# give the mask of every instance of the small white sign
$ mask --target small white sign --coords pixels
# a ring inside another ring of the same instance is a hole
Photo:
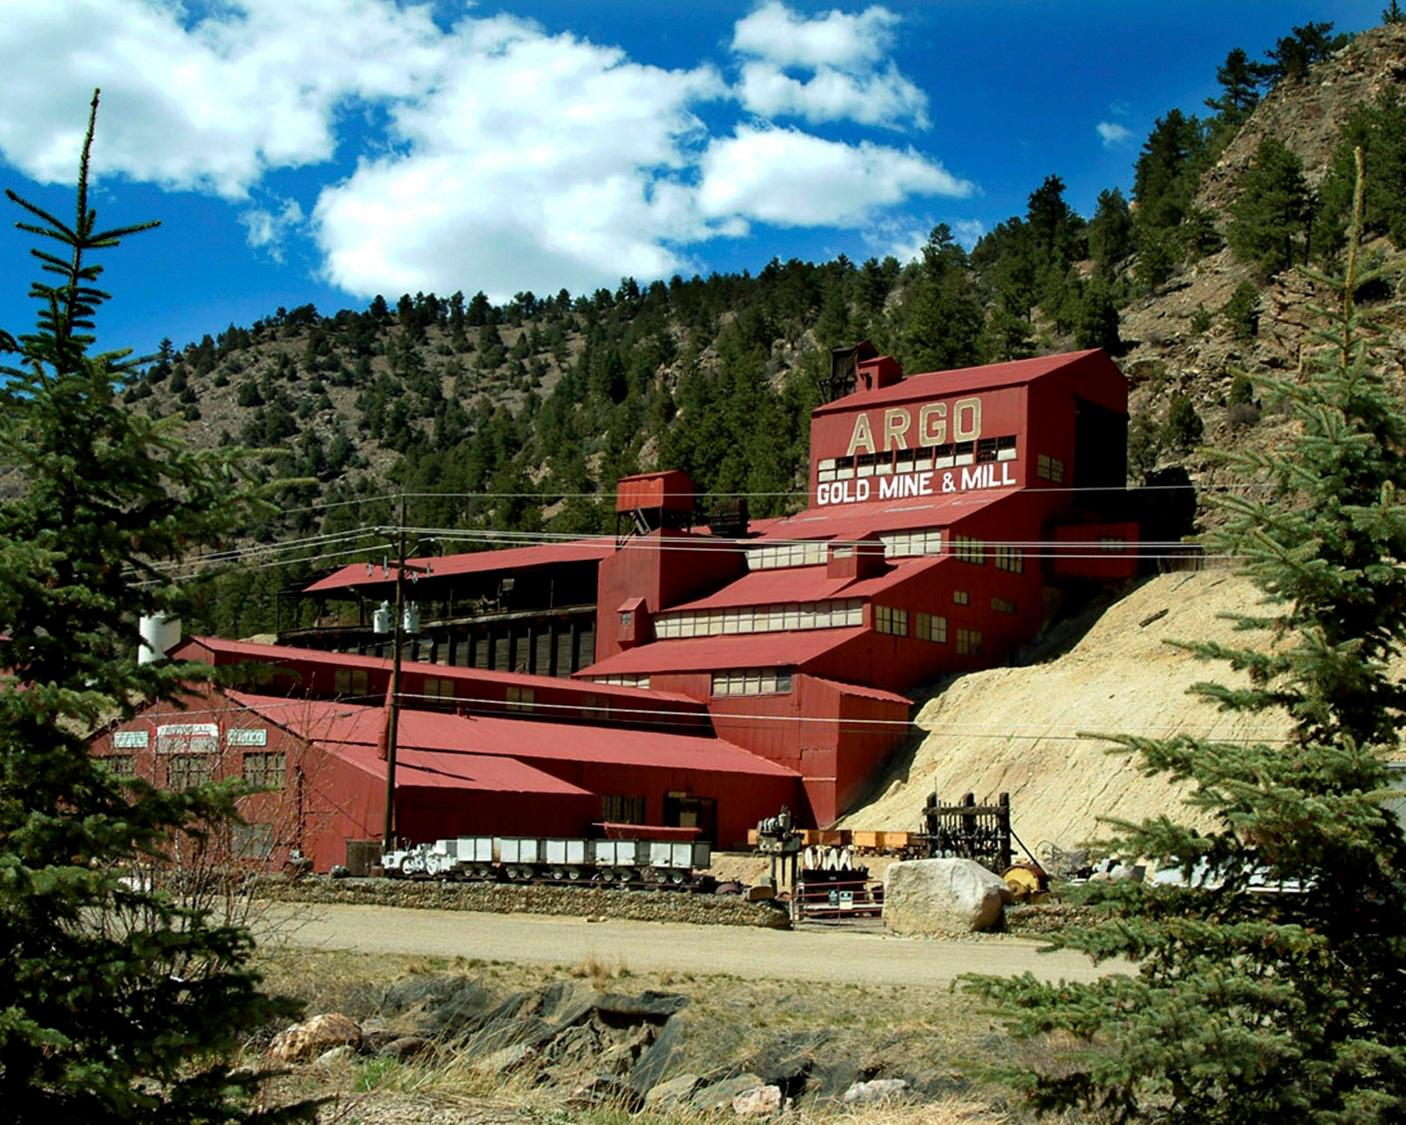
[[[112,742],[114,749],[146,749],[149,744],[149,732],[145,730],[120,730],[113,733]]]
[[[262,747],[267,745],[268,733],[266,729],[259,728],[255,729],[231,729],[226,732],[226,742],[228,746],[251,747]]]
[[[219,729],[216,723],[191,723],[189,724],[166,724],[157,726],[157,753],[213,753],[218,750],[219,740]]]

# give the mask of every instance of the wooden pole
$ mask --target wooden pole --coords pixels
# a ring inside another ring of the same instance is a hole
[[[392,632],[393,644],[391,681],[388,705],[387,732],[385,812],[383,839],[383,849],[387,852],[394,850],[396,844],[395,795],[399,704],[403,639],[403,617],[404,607],[403,592],[405,561],[406,498],[403,492],[400,498],[397,554]]]

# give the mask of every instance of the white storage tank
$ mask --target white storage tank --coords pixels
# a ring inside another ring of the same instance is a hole
[[[169,651],[180,643],[182,631],[182,619],[162,614],[142,615],[139,622],[139,644],[137,656],[138,665],[142,665],[164,659]]]

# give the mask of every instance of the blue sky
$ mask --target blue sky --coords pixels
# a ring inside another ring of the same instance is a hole
[[[883,4],[629,0],[397,3],[392,0],[49,0],[0,0],[0,182],[68,217],[78,142],[91,88],[105,90],[95,155],[100,219],[113,224],[160,217],[164,225],[111,255],[106,281],[116,294],[99,323],[103,345],[150,350],[163,335],[180,343],[310,301],[324,313],[407,291],[574,292],[679,273],[761,269],[770,258],[910,255],[936,222],[947,222],[968,241],[1024,208],[1026,196],[1051,171],[1065,178],[1070,203],[1087,215],[1103,187],[1129,188],[1136,152],[1155,118],[1174,106],[1198,112],[1230,47],[1258,56],[1293,25],[1324,19],[1349,32],[1377,23],[1383,0],[1240,2],[1113,0],[890,0]],[[0,324],[15,332],[32,324],[25,242],[6,221],[0,233]]]

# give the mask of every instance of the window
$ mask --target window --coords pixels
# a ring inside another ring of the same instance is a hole
[[[1008,461],[1016,459],[1017,451],[1017,441],[1016,436],[1011,435],[997,438],[996,461]]]
[[[985,550],[985,544],[980,540],[961,535],[953,535],[951,540],[953,556],[964,562],[980,565],[984,564]]]
[[[964,590],[953,590],[952,595],[953,603],[957,605],[969,605],[970,601],[970,596],[968,591]]]
[[[918,639],[933,643],[946,643],[948,638],[947,629],[947,619],[942,616],[918,612],[916,616],[916,634]]]
[[[231,829],[231,851],[234,858],[266,861],[271,854],[273,849],[273,829],[271,824],[265,823],[234,824]]]
[[[908,636],[908,610],[888,606],[874,605],[874,627],[878,632],[898,636]]]
[[[534,688],[511,685],[506,688],[506,703],[508,710],[528,711],[533,709],[535,697]]]
[[[1023,551],[1019,548],[1002,544],[995,544],[993,550],[995,569],[1018,573],[1023,573]]]
[[[818,565],[826,563],[826,542],[822,540],[791,543],[749,549],[746,553],[748,570],[772,569]]]
[[[1037,456],[1037,476],[1056,484],[1063,483],[1064,477],[1064,461],[1043,453]]]
[[[101,759],[104,765],[116,776],[120,778],[129,778],[135,776],[134,758],[131,754],[125,755],[109,755]]]
[[[956,651],[962,655],[981,655],[983,651],[983,637],[981,632],[977,630],[958,628],[956,635]]]
[[[712,675],[711,693],[716,696],[775,694],[789,694],[793,689],[793,675],[791,670],[769,669],[746,669],[717,672]]]
[[[335,680],[334,685],[336,693],[343,696],[366,696],[369,692],[369,672],[365,669],[338,668],[335,673]]]
[[[633,611],[628,610],[620,611],[619,618],[620,626],[622,630],[627,630],[633,625]]]
[[[887,558],[909,557],[940,554],[942,547],[942,533],[940,529],[925,529],[884,535],[880,537]]]
[[[186,789],[201,785],[210,780],[210,756],[199,754],[178,754],[167,758],[167,786],[171,789]]]
[[[453,700],[456,696],[455,681],[446,678],[426,677],[423,683],[422,694],[433,698]]]
[[[617,675],[615,676],[599,676],[590,678],[592,682],[609,685],[648,689],[650,685],[650,678],[646,675],[635,676],[625,675]]]
[[[645,799],[643,795],[622,795],[604,794],[601,799],[602,805],[602,820],[606,822],[628,824],[645,824]]]
[[[862,624],[863,602],[857,599],[744,607],[726,610],[685,612],[662,615],[655,620],[656,635],[660,639],[758,633],[788,630],[856,626]]]
[[[250,752],[243,755],[243,779],[257,789],[273,789],[284,788],[286,765],[286,755],[281,752]]]
[[[1016,603],[1007,599],[993,596],[990,602],[990,606],[993,611],[1005,614],[1015,614],[1019,611]]]

